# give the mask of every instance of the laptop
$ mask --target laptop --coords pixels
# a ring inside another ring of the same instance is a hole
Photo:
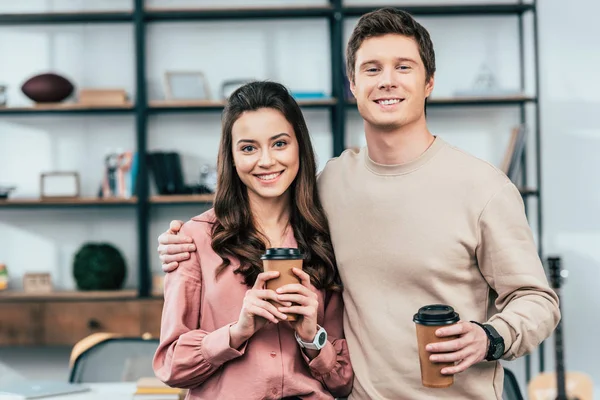
[[[58,381],[30,381],[26,380],[0,386],[0,400],[21,400],[40,399],[51,398],[55,396],[65,395],[89,391],[91,389],[84,385]],[[67,400],[70,396],[64,397]]]

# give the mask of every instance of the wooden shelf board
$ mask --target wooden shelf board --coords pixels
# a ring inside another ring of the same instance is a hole
[[[198,203],[212,203],[214,199],[214,194],[203,194],[201,195],[159,195],[150,197],[150,203],[155,204],[175,204]]]
[[[464,103],[474,103],[479,102],[486,103],[484,102],[493,103],[491,102],[497,103],[528,102],[536,100],[534,97],[520,95],[516,95],[514,96],[498,96],[480,97],[474,96],[466,97],[468,96],[460,97],[438,97],[440,98],[433,97],[428,100],[428,104],[440,104],[451,103],[455,104]]]
[[[288,6],[284,7],[254,6],[249,6],[245,7],[207,7],[195,8],[185,7],[181,8],[159,7],[147,7],[145,10],[145,19],[148,21],[185,21],[214,20],[218,19],[223,20],[243,20],[279,18],[309,18],[328,17],[333,14],[333,8],[330,6]]]
[[[75,103],[54,103],[50,104],[40,104],[33,106],[7,107],[0,107],[0,115],[13,115],[58,114],[128,114],[133,112],[134,108],[132,104],[98,106],[99,105],[87,105]]]
[[[225,105],[225,101],[217,100],[150,100],[149,105],[150,109],[158,110],[162,109],[166,110],[171,109],[222,109]],[[337,103],[337,99],[333,98],[320,98],[316,99],[304,99],[296,100],[301,107],[325,107],[334,105]]]
[[[453,15],[517,15],[535,9],[535,5],[531,3],[496,3],[462,4],[457,1],[457,4],[452,4],[429,2],[426,4],[412,4],[408,3],[402,4],[401,8],[406,11],[414,15],[438,15],[442,16]],[[364,14],[376,10],[384,5],[362,4],[351,5],[343,8],[343,15],[350,16],[358,17]]]
[[[7,291],[0,291],[0,302],[4,301],[19,300],[96,300],[101,299],[112,300],[137,298],[138,294],[137,290],[134,289],[130,290],[100,291],[56,291],[48,293],[28,293],[21,291],[5,290]]]
[[[503,105],[520,104],[528,102],[535,102],[537,98],[529,96],[522,96],[519,95],[515,96],[504,96],[482,97],[433,97],[427,100],[427,104],[431,106],[444,105],[452,105],[456,106],[467,105],[471,106],[484,105]],[[356,106],[356,99],[355,98],[345,100],[348,106]]]
[[[5,111],[26,111],[49,110],[94,110],[117,109],[133,109],[133,103],[118,104],[96,105],[77,103],[38,103],[32,106],[6,107],[0,107],[0,112]]]
[[[519,190],[522,196],[535,196],[539,195],[539,191],[535,188],[524,187],[520,187]]]
[[[35,12],[33,13],[0,13],[0,25],[33,24],[76,23],[107,22],[128,22],[133,21],[133,10],[92,10],[88,11],[76,10],[65,10],[63,11]]]
[[[43,199],[39,198],[21,199],[16,199],[0,200],[0,208],[4,207],[19,206],[37,206],[60,205],[70,206],[87,205],[96,205],[100,206],[107,205],[128,205],[137,203],[137,198],[133,197],[128,199],[118,198],[106,198],[106,199],[91,197],[88,198],[84,197],[78,198],[58,198],[54,199],[48,198]]]
[[[273,11],[271,10],[280,11],[286,11],[290,10],[294,11],[317,10],[328,11],[333,9],[332,7],[327,5],[319,6],[304,6],[300,5],[296,6],[293,5],[289,6],[240,6],[222,7],[218,6],[196,7],[159,7],[155,6],[145,7],[145,12],[184,12],[219,11]]]
[[[199,108],[204,107],[224,107],[225,102],[217,100],[149,100],[149,107],[153,108],[158,107],[178,107],[176,108],[183,107]]]

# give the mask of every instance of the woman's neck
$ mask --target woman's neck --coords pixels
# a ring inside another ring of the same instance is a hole
[[[249,201],[251,213],[257,228],[261,233],[265,235],[269,243],[265,243],[269,247],[281,247],[285,239],[285,233],[290,221],[290,197],[288,192],[281,196],[276,198],[264,198],[254,195],[250,191],[249,196]]]

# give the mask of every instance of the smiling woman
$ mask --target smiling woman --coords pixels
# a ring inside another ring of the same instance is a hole
[[[230,95],[223,114],[222,133],[218,158],[218,182],[213,209],[193,218],[182,227],[177,239],[193,241],[197,249],[165,278],[165,294],[160,343],[154,361],[155,374],[164,382],[175,387],[191,388],[189,398],[299,399],[307,396],[313,399],[330,399],[347,396],[352,386],[353,374],[343,333],[343,306],[340,283],[326,218],[317,193],[315,158],[307,127],[298,105],[284,86],[271,82],[253,82],[243,86]],[[266,283],[281,276],[279,271],[263,272],[261,256],[274,247],[293,248],[301,255],[301,269],[293,268],[294,282],[273,291]],[[290,323],[286,313],[299,316]]]
[[[305,268],[318,284],[329,288],[333,283],[333,276],[329,273],[318,273],[317,265],[332,266],[323,271],[332,270],[334,263],[333,249],[329,243],[328,225],[317,194],[316,181],[316,161],[307,126],[299,106],[284,86],[271,82],[253,82],[242,87],[230,96],[223,115],[223,132],[218,159],[218,181],[214,208],[217,219],[213,232],[213,248],[223,259],[223,268],[229,265],[228,255],[233,255],[241,261],[239,272],[244,275],[247,284],[251,286],[262,269],[261,255],[266,247],[279,247],[288,229],[292,228],[300,249],[311,254],[311,259],[304,261]]]

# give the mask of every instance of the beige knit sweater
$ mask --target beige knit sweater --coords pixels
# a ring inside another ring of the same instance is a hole
[[[433,303],[444,303],[453,306],[463,319],[491,323],[504,338],[506,345],[505,359],[510,360],[530,352],[554,330],[560,317],[557,296],[549,287],[525,214],[521,195],[510,180],[495,167],[456,148],[438,137],[418,159],[405,164],[390,166],[377,164],[370,159],[366,147],[358,152],[348,150],[329,162],[319,177],[320,195],[329,219],[334,248],[345,291],[343,296],[345,305],[344,327],[355,375],[354,388],[350,399],[501,399],[503,371],[499,362],[482,362],[455,376],[455,385],[445,389],[429,389],[421,385],[416,336],[412,316],[421,306]]]

